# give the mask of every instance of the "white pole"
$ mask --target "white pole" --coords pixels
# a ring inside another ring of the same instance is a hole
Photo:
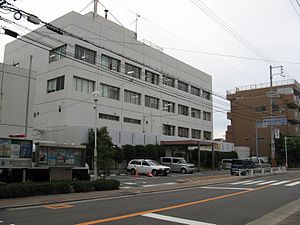
[[[98,0],[94,0],[94,7],[93,18],[94,20],[97,15],[97,6]]]
[[[97,162],[97,101],[98,100],[94,99],[95,103],[95,130],[94,134],[95,132],[94,145],[94,180],[97,180],[98,179]]]
[[[288,168],[288,162],[287,149],[287,137],[286,136],[284,137],[285,143],[285,167]]]
[[[28,82],[27,99],[26,106],[25,123],[25,138],[28,138],[28,126],[29,112],[29,108],[30,94],[31,78],[32,63],[32,59],[33,57],[31,54],[30,56],[29,71]]]

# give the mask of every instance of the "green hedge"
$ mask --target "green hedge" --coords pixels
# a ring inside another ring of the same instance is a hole
[[[137,146],[127,145],[123,146],[124,157],[127,161],[128,163],[131,159],[140,158],[144,158],[151,159],[159,161],[159,158],[165,156],[165,149],[163,146],[157,145],[152,145],[150,144],[145,146],[141,145],[135,145]]]
[[[14,183],[6,184],[2,183],[0,186],[0,198],[8,198],[21,197],[37,195],[45,195],[65,193],[70,193],[72,189],[72,191],[77,192],[88,192],[96,190],[97,191],[118,189],[121,183],[117,180],[109,179],[100,179],[96,181],[85,181],[63,182],[50,182],[36,183],[32,182],[24,183]]]

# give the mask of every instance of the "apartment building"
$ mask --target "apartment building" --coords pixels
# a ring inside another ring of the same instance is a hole
[[[159,144],[159,140],[180,139],[204,139],[211,140],[213,135],[212,88],[212,80],[211,76],[168,55],[157,49],[137,40],[136,33],[100,16],[93,18],[92,12],[85,15],[81,15],[75,12],[71,12],[50,23],[73,35],[51,31],[44,26],[20,38],[26,42],[18,39],[6,45],[4,59],[5,63],[10,64],[28,65],[29,55],[33,55],[32,69],[37,72],[34,115],[35,138],[63,143],[83,144],[87,142],[87,129],[95,127],[95,119],[98,127],[107,126],[114,144],[121,146],[125,144]],[[97,104],[97,118],[95,118],[95,105],[92,95],[92,91],[100,91],[100,98]]]
[[[294,80],[286,80],[273,83],[272,95],[270,91],[270,83],[264,84],[246,86],[237,88],[231,91],[227,91],[227,98],[230,102],[231,106],[231,111],[227,114],[227,118],[231,121],[231,125],[228,126],[226,134],[226,140],[235,144],[235,146],[249,146],[251,154],[255,156],[257,152],[259,156],[271,158],[271,126],[264,125],[264,121],[272,117],[275,118],[287,118],[287,124],[281,125],[274,125],[272,129],[279,131],[279,135],[296,136],[300,136],[300,103],[299,99],[300,95],[300,86],[298,82]],[[270,97],[272,97],[272,108],[271,105],[271,101]],[[275,132],[273,132],[274,136],[275,138]]]

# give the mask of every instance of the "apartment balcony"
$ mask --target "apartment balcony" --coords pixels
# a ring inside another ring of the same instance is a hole
[[[293,108],[300,108],[300,102],[299,97],[292,94],[288,95],[283,95],[282,97],[284,101],[285,101],[287,105]]]
[[[296,123],[300,123],[300,114],[298,110],[292,109],[288,109],[287,112],[287,119],[290,121],[292,121]]]

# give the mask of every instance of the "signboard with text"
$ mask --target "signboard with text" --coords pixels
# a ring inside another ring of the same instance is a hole
[[[287,123],[287,118],[281,117],[283,118],[271,118],[263,119],[262,122],[262,126],[275,126],[286,125]]]

